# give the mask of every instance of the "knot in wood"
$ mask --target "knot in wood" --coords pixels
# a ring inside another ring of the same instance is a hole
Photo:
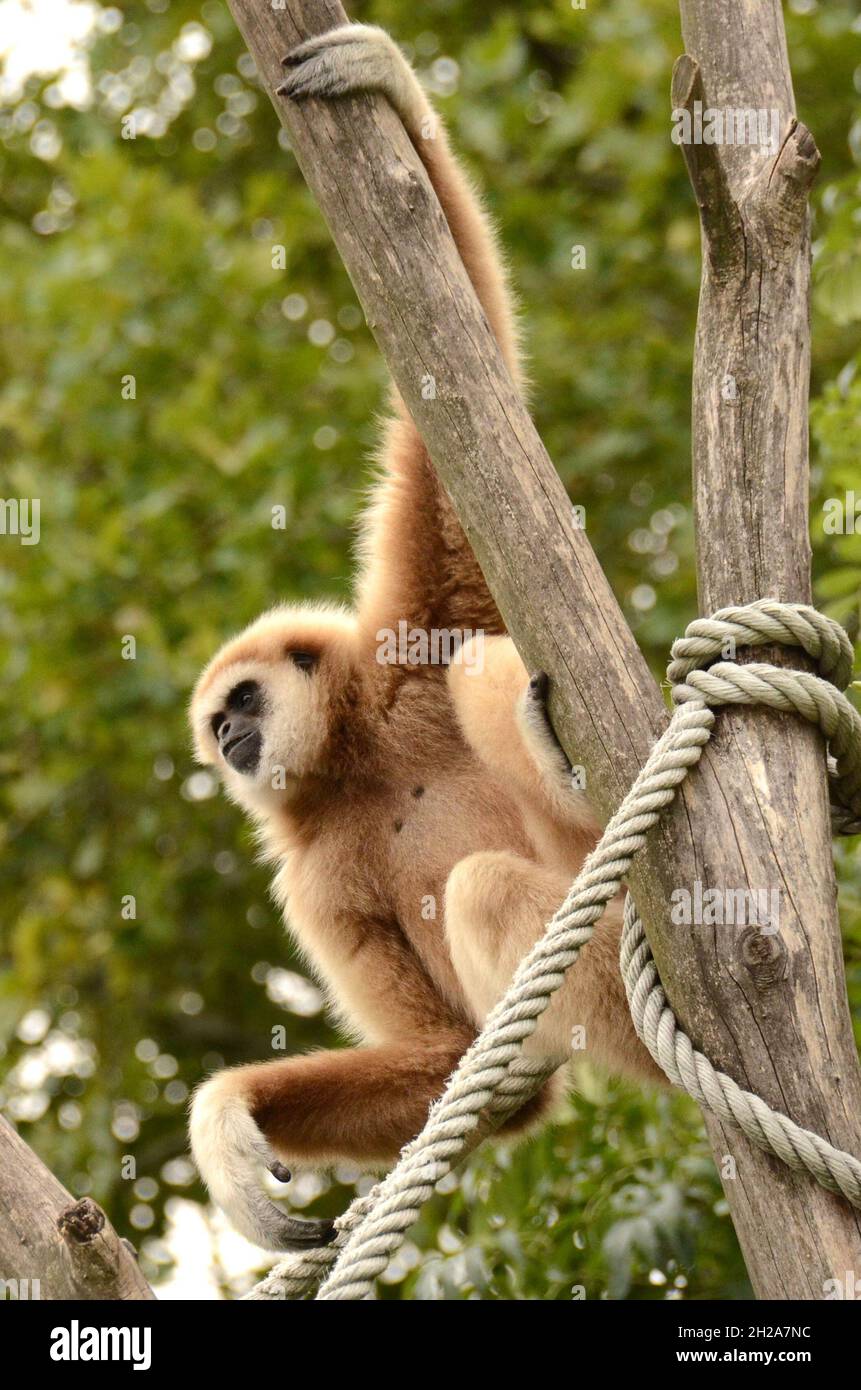
[[[104,1229],[106,1218],[100,1207],[91,1198],[84,1198],[62,1212],[56,1220],[59,1230],[66,1241],[80,1245],[90,1242]]]
[[[787,950],[778,933],[771,931],[764,931],[761,926],[747,926],[741,934],[739,941],[739,953],[757,989],[764,990],[772,988],[785,978]]]

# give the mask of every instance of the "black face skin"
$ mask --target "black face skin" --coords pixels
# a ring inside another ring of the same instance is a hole
[[[259,727],[260,716],[265,712],[266,704],[263,690],[255,681],[247,680],[234,687],[228,694],[225,711],[220,711],[212,718],[212,727],[218,742],[221,754],[230,767],[243,774],[252,774],[257,770],[262,748],[262,737]]]
[[[259,726],[260,718],[269,710],[264,691],[256,681],[250,679],[241,682],[232,688],[227,697],[224,710],[218,712],[212,717],[211,726],[218,742],[220,753],[229,766],[240,774],[253,775],[258,769],[262,747],[262,736]],[[284,654],[304,673],[310,676],[319,660],[318,653],[299,650],[289,650]]]

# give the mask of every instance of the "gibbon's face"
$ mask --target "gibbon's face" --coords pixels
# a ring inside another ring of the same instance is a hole
[[[284,607],[266,614],[222,648],[200,677],[191,702],[191,720],[197,756],[201,762],[218,768],[231,795],[250,811],[263,811],[291,794],[303,777],[321,769],[333,721],[333,692],[342,688],[349,672],[353,630],[352,620],[340,610]]]

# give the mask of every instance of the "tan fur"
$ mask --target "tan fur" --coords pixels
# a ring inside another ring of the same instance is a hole
[[[349,1159],[365,1164],[389,1162],[417,1131],[461,1053],[562,898],[598,833],[584,796],[567,791],[564,757],[528,706],[527,677],[414,425],[399,406],[381,451],[382,475],[366,514],[355,610],[278,607],[225,646],[202,675],[192,701],[191,718],[199,760],[221,767],[230,794],[257,820],[276,869],[275,890],[292,933],[357,1048],[262,1063],[218,1074],[197,1091],[190,1124],[195,1157],[215,1197],[249,1236],[275,1248],[279,1234],[249,1189],[255,1168],[275,1155],[292,1167]],[[492,234],[437,125],[433,141],[419,133],[431,109],[408,67],[382,32],[357,26],[320,39],[308,62],[326,62],[324,94],[370,86],[393,99],[425,163],[485,310],[515,373],[518,365],[512,317]],[[638,1076],[654,1077],[654,1068],[633,1033],[621,990],[617,960],[620,915],[609,912],[530,1046],[564,1056],[575,1024],[586,1027],[587,1054]],[[238,773],[223,762],[211,724],[234,685],[249,678],[266,691],[262,757],[254,774]],[[452,667],[379,663],[380,632],[403,622],[418,630],[481,631]],[[289,652],[312,651],[319,660],[310,674],[292,666]],[[511,1125],[531,1124],[546,1108],[547,1096]]]

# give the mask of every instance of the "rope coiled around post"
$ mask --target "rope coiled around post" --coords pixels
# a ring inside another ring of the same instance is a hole
[[[861,717],[841,692],[851,679],[853,650],[842,627],[807,606],[762,600],[695,621],[673,646],[668,674],[677,708],[672,719],[542,937],[522,961],[507,992],[488,1016],[483,1030],[461,1060],[420,1135],[405,1148],[395,1168],[369,1194],[354,1201],[338,1223],[339,1235],[332,1245],[281,1261],[248,1297],[256,1300],[305,1297],[321,1278],[325,1279],[317,1295],[320,1300],[365,1299],[436,1185],[483,1131],[527,1101],[566,1057],[531,1062],[521,1056],[522,1047],[592,933],[607,903],[616,895],[634,857],[708,741],[716,718],[711,708],[733,703],[793,711],[820,728],[829,742],[834,825],[848,834],[861,830]],[[803,1168],[822,1184],[861,1208],[861,1163],[790,1120],[713,1068],[680,1029],[665,996],[641,924],[628,895],[620,963],[637,1032],[670,1080],[793,1168]],[[798,646],[816,661],[820,676],[762,664],[738,665],[725,659],[739,648],[769,644]]]
[[[732,1078],[716,1069],[680,1028],[668,1003],[631,894],[627,895],[621,949],[621,963],[628,1001],[637,1034],[670,1080],[722,1120],[738,1127],[755,1144],[781,1158],[792,1170],[806,1171],[826,1188],[842,1194],[852,1205],[861,1208],[861,1162],[769,1107],[760,1097],[743,1089]]]

